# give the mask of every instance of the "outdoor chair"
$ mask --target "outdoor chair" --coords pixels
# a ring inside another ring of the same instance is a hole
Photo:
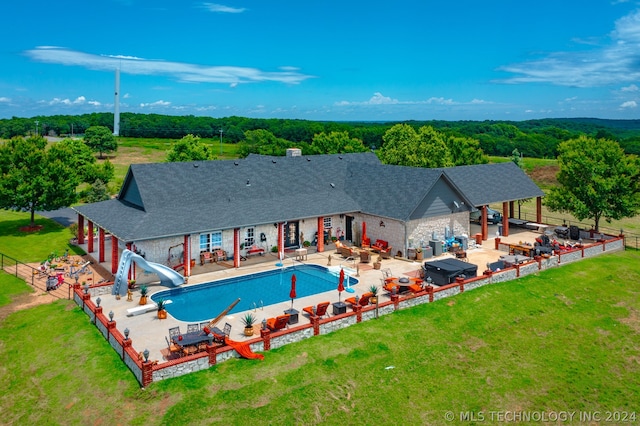
[[[321,302],[323,303],[318,303],[315,307],[315,315],[321,318],[322,317],[327,314],[327,310],[330,305],[330,302]],[[303,308],[303,312],[308,313],[309,317],[313,317],[314,315],[313,310],[314,306],[311,306]]]
[[[200,324],[198,323],[192,323],[187,325],[187,333],[197,332],[200,331]]]
[[[209,323],[208,321],[204,322],[201,322],[200,325],[200,330],[203,330],[204,332],[205,327],[208,327]]]
[[[289,313],[284,315],[278,316],[274,318],[269,318],[267,321],[267,327],[272,331],[277,331],[283,329],[287,326],[290,317]]]
[[[169,329],[169,337],[172,341],[174,337],[178,337],[181,333],[180,331],[180,327],[174,327]]]
[[[360,260],[362,263],[366,263],[370,262],[370,260],[371,256],[369,252],[365,250],[364,250],[360,252]]]
[[[181,348],[177,345],[171,341],[165,335],[165,340],[166,340],[170,356],[171,355],[176,355],[180,356],[181,354]]]
[[[369,305],[370,299],[373,295],[373,293],[369,292],[365,292],[357,301],[356,298],[358,296],[345,299],[345,302],[351,304],[353,309],[355,310],[356,306],[359,306],[364,307]]]
[[[214,340],[216,343],[225,344],[225,338],[230,336],[231,328],[231,324],[229,323],[225,323],[225,325],[222,330],[216,327],[213,328],[212,332],[214,336]]]

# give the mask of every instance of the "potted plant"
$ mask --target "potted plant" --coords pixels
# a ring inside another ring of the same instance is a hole
[[[163,299],[159,299],[157,303],[157,315],[158,319],[166,319],[167,317],[167,312],[165,308],[166,303]]]
[[[306,239],[303,243],[303,247],[307,248],[311,246],[311,242],[307,240]]]
[[[255,333],[254,332],[253,326],[257,320],[254,314],[250,313],[246,313],[241,319],[241,320],[245,327],[244,328],[244,335],[247,336],[251,336]]]
[[[372,296],[370,298],[370,303],[374,305],[377,304],[378,300],[377,298],[378,292],[378,287],[375,285],[371,285],[369,289],[369,290],[372,294]]]
[[[416,256],[415,260],[419,261],[423,260],[423,256],[422,249],[423,248],[419,247],[415,249],[415,256]]]
[[[146,305],[147,301],[147,298],[148,290],[147,286],[144,285],[140,287],[140,299],[139,304],[142,305]]]
[[[374,269],[379,270],[381,268],[382,256],[378,256],[376,260],[373,265],[374,267]]]
[[[128,288],[130,289],[134,289],[136,284],[136,280],[132,279],[128,281]]]

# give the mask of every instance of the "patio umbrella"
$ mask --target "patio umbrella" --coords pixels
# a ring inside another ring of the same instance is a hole
[[[366,222],[363,221],[362,226],[362,241],[366,241],[367,236],[366,233]]]
[[[340,303],[341,292],[345,290],[344,283],[345,274],[343,269],[340,270],[339,278],[339,282],[337,290],[338,290],[339,294],[339,301]]]
[[[296,279],[297,279],[295,274],[292,274],[291,281],[291,288],[289,296],[290,296],[292,303],[291,309],[293,309],[293,299],[297,297],[296,290]]]

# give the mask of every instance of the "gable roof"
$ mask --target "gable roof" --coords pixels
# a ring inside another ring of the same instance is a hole
[[[443,169],[453,183],[470,201],[473,206],[478,207],[489,204],[513,201],[544,196],[544,192],[512,161],[507,162],[453,167]]]
[[[277,157],[253,155],[237,160],[136,164],[130,166],[117,199],[74,207],[76,211],[123,241],[133,241],[206,232],[216,229],[229,229],[313,217],[359,212],[406,221],[410,219],[412,212],[440,179],[464,196],[470,205],[497,193],[493,192],[478,196],[466,191],[476,191],[475,182],[479,182],[480,190],[490,186],[481,182],[484,175],[493,176],[490,170],[499,169],[498,175],[503,176],[507,169],[497,165],[468,166],[448,169],[429,169],[399,166],[383,165],[374,153],[360,153],[289,157]],[[515,168],[536,188],[535,184],[514,164]],[[515,181],[511,174],[504,182]]]

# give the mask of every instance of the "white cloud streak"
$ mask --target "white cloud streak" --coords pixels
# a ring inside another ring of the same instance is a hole
[[[211,12],[218,13],[230,13],[234,14],[246,12],[246,8],[235,8],[219,4],[204,2],[203,7]]]
[[[333,105],[339,106],[372,105],[470,105],[491,104],[492,102],[479,99],[474,99],[469,102],[458,102],[453,100],[453,99],[441,97],[432,97],[425,100],[411,101],[413,100],[403,101],[386,96],[379,92],[375,92],[373,96],[368,101],[347,101],[345,100],[337,102]]]
[[[584,50],[573,52],[554,52],[538,60],[519,63],[501,67],[500,70],[519,75],[496,82],[515,84],[530,83],[548,83],[562,86],[585,87],[596,87],[628,83],[640,80],[640,11],[636,10],[632,13],[621,18],[615,22],[615,28],[609,35],[609,43],[590,50]]]
[[[92,70],[105,71],[113,71],[119,67],[122,73],[142,75],[166,75],[182,82],[199,83],[221,83],[233,86],[244,83],[277,82],[289,84],[296,84],[313,77],[298,72],[295,68],[287,67],[275,72],[263,71],[255,68],[226,66],[207,66],[160,60],[149,60],[137,57],[118,55],[99,55],[81,52],[59,47],[41,46],[24,52],[26,56],[37,62],[60,64],[68,66],[78,66]]]

